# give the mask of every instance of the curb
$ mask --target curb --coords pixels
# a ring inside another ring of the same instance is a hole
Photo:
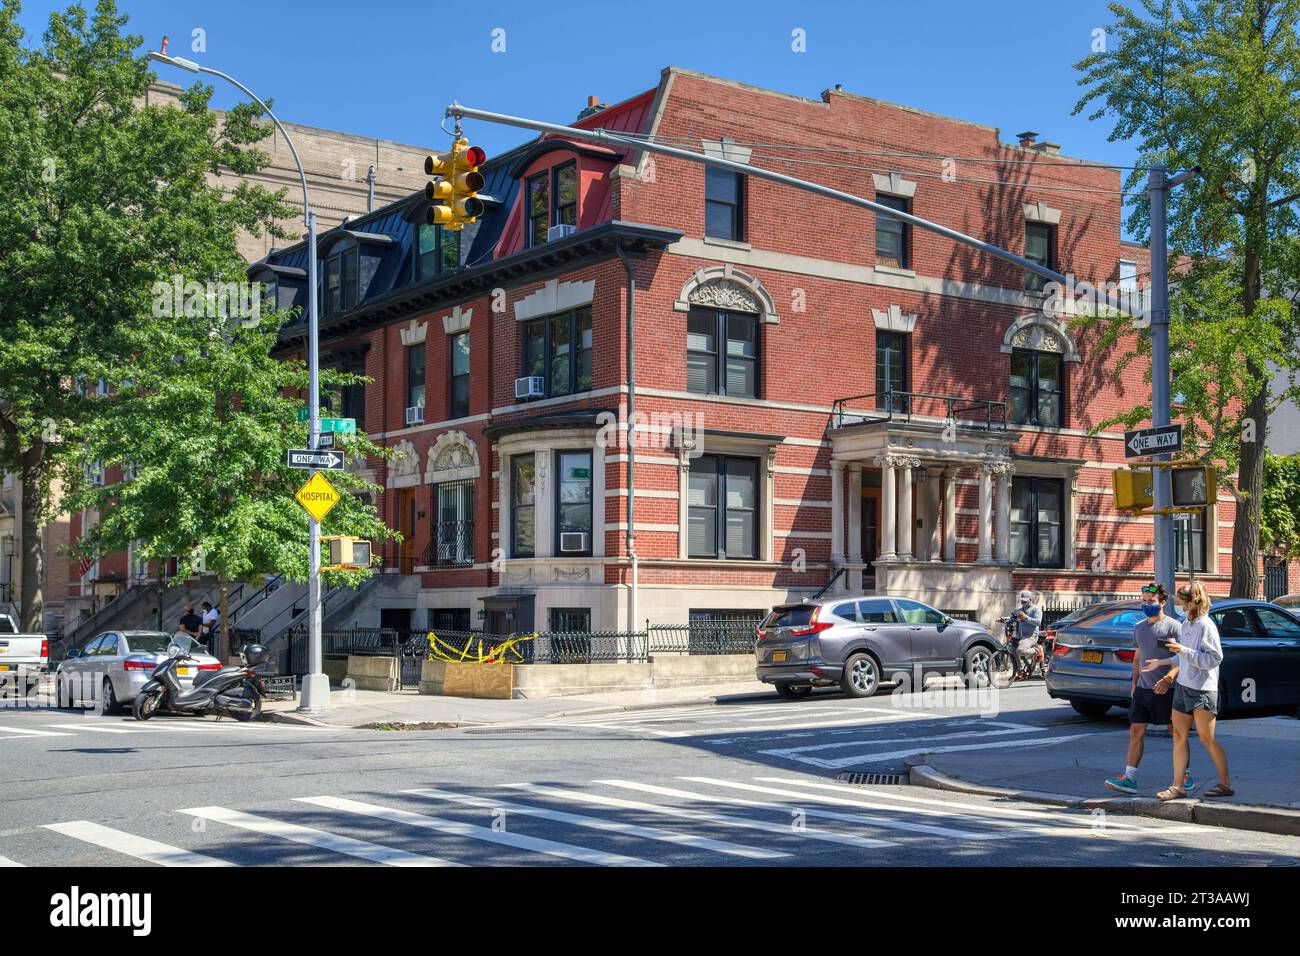
[[[1217,803],[1199,799],[1184,799],[1165,802],[1152,798],[1092,798],[1046,792],[1005,788],[971,783],[951,777],[925,764],[924,757],[914,756],[906,759],[909,783],[945,791],[1006,798],[1078,809],[1100,809],[1110,812],[1146,816],[1179,822],[1271,833],[1277,835],[1300,836],[1300,810],[1252,805]]]

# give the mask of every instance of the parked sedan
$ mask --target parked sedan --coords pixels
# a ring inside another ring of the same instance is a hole
[[[872,696],[884,682],[891,682],[903,675],[919,687],[925,675],[988,671],[997,640],[984,625],[956,619],[915,600],[877,596],[803,601],[775,607],[757,628],[756,655],[757,679],[772,684],[782,696],[795,698],[807,695],[813,687],[839,685],[844,692],[855,697]]]
[[[1273,599],[1272,603],[1292,611],[1300,610],[1300,593],[1286,595]]]
[[[1221,714],[1246,716],[1264,713],[1293,713],[1300,709],[1300,616],[1268,602],[1243,599],[1224,599],[1213,603],[1209,614],[1218,628],[1224,653],[1218,688]],[[1096,718],[1103,716],[1113,706],[1128,707],[1134,653],[1133,628],[1143,617],[1138,600],[1099,605],[1067,626],[1057,628],[1055,650],[1045,679],[1049,696],[1068,701],[1080,715]]]
[[[102,702],[103,712],[113,712],[132,701],[151,676],[156,665],[166,659],[173,635],[165,632],[130,630],[106,632],[96,636],[81,649],[71,650],[56,672],[56,689],[58,705],[64,707]],[[221,662],[205,653],[197,653],[195,662],[177,668],[177,675],[183,687],[188,687],[199,672],[220,670]]]

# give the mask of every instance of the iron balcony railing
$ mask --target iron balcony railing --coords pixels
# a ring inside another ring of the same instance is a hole
[[[947,395],[913,392],[890,389],[883,392],[869,393],[836,400],[833,405],[832,417],[833,427],[838,428],[866,423],[895,422],[911,423],[914,418],[955,422],[960,427],[989,431],[1005,431],[1007,427],[1006,402]]]
[[[427,567],[446,567],[469,566],[474,563],[474,523],[472,519],[435,522],[433,530],[433,536],[423,555],[423,564]]]

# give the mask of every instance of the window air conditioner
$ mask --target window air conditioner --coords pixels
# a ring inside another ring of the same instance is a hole
[[[572,224],[559,224],[548,228],[547,233],[547,241],[552,242],[570,236],[576,232],[576,227]]]
[[[515,379],[515,398],[520,399],[542,397],[544,393],[545,381],[542,376],[526,376]]]
[[[581,553],[589,550],[588,533],[584,532],[563,532],[560,537],[560,553]]]
[[[405,422],[407,426],[422,424],[424,423],[424,406],[419,405],[406,408],[405,418]]]

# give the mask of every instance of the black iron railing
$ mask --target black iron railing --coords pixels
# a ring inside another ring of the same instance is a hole
[[[423,564],[428,567],[445,567],[468,566],[474,564],[474,523],[472,519],[435,522],[433,529],[433,536],[423,555]]]
[[[755,647],[755,629],[762,619],[756,618],[751,621],[728,621],[724,622],[708,621],[698,621],[682,625],[648,625],[648,653],[681,653],[691,655],[753,654]]]
[[[1007,426],[1006,402],[890,389],[880,393],[869,393],[836,400],[833,405],[832,427],[839,428],[866,423],[887,422],[909,423],[916,419],[928,419],[954,423],[959,427],[988,431],[1005,431]]]

